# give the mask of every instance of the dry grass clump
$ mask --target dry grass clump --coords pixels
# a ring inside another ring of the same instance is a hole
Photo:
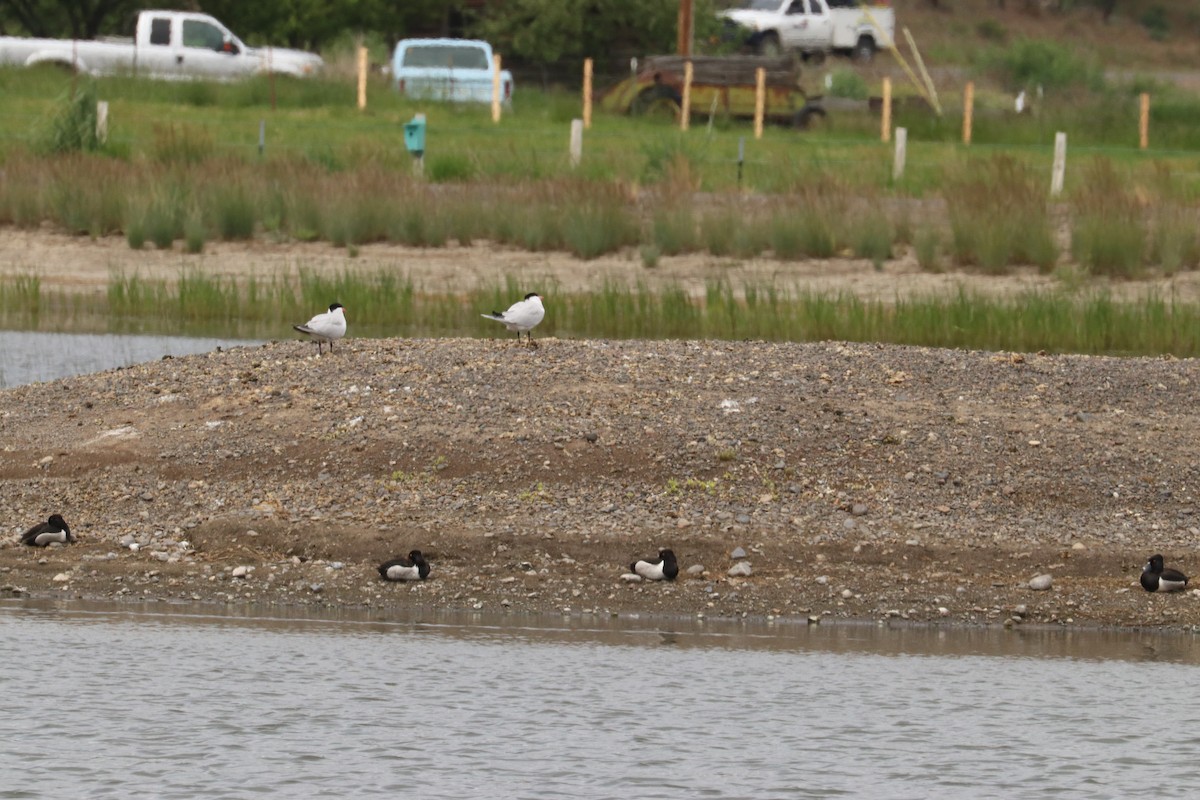
[[[988,159],[973,159],[949,169],[942,192],[949,215],[952,257],[959,266],[976,266],[989,273],[1002,274],[1015,265],[1031,264],[1046,272],[1052,269],[1058,256],[1049,217],[1046,181],[1028,166],[1007,155],[995,155]]]

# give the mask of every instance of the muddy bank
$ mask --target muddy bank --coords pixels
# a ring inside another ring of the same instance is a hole
[[[535,350],[510,341],[348,339],[330,356],[317,358],[311,345],[292,341],[176,359],[3,392],[0,504],[7,525],[0,550],[0,587],[9,595],[390,607],[412,606],[604,614],[630,610],[722,616],[752,615],[1175,627],[1200,625],[1200,593],[1149,595],[1136,585],[1141,565],[1155,551],[1184,572],[1199,572],[1196,361],[998,354],[870,345],[543,340]],[[620,579],[633,559],[670,546],[685,570],[674,584],[631,584]],[[16,545],[20,531],[57,510],[72,524],[80,542],[44,550]],[[415,547],[434,565],[430,580],[414,585],[383,583],[374,565]],[[1034,592],[1028,582],[1038,575],[1052,575],[1051,589]],[[752,567],[748,578],[727,574],[742,559]]]

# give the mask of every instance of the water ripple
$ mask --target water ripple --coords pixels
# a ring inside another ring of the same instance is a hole
[[[1089,798],[1139,795],[1145,783],[1184,786],[1200,783],[1194,756],[1200,735],[1164,733],[1159,717],[1145,711],[1161,702],[1182,720],[1196,717],[1195,664],[1017,656],[896,654],[884,639],[874,653],[858,637],[852,648],[767,650],[704,644],[688,633],[672,633],[679,646],[663,647],[640,635],[601,645],[591,638],[541,640],[529,633],[464,633],[439,625],[293,626],[120,616],[82,622],[68,615],[19,613],[0,605],[0,775],[0,798],[93,797],[420,796],[424,798],[645,798],[1014,797]]]

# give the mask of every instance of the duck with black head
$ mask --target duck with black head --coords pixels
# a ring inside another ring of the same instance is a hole
[[[1186,588],[1189,581],[1188,577],[1178,570],[1164,566],[1164,557],[1160,554],[1155,554],[1146,562],[1140,577],[1141,586],[1148,592],[1170,592],[1181,591]]]
[[[634,562],[630,568],[631,572],[638,575],[647,580],[661,580],[674,581],[678,574],[678,566],[675,554],[669,549],[660,549],[657,559],[642,559]]]
[[[430,566],[420,550],[413,549],[407,557],[398,556],[379,565],[377,569],[382,578],[389,581],[402,581],[425,580],[430,573]]]
[[[65,544],[74,543],[76,540],[69,527],[61,515],[55,513],[49,517],[47,521],[34,526],[24,533],[21,538],[22,545],[43,547],[56,543]]]

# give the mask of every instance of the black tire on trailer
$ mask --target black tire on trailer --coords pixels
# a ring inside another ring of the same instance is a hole
[[[815,120],[825,121],[827,118],[827,113],[822,106],[807,105],[796,111],[793,117],[793,124],[795,128],[805,130],[809,128]]]
[[[668,114],[677,119],[682,107],[682,98],[679,92],[669,86],[659,84],[645,89],[637,95],[630,107],[630,113],[639,116],[663,116]]]

